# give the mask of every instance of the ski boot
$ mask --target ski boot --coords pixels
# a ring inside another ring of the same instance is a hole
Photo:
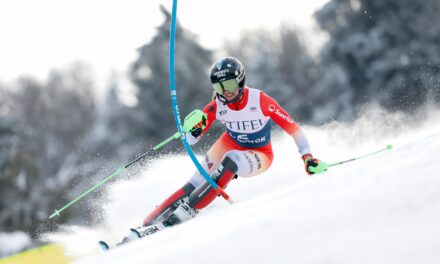
[[[144,226],[130,229],[130,230],[135,237],[140,238],[151,235],[162,230],[172,226],[183,222],[195,217],[199,212],[188,204],[188,197],[184,197],[186,198],[181,199],[174,204],[178,207],[164,220],[159,222],[148,226]]]

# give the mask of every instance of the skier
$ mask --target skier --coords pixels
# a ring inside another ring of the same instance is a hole
[[[269,168],[274,157],[271,144],[271,119],[280,126],[294,139],[305,165],[306,174],[320,173],[328,169],[326,164],[312,156],[308,141],[300,127],[286,111],[272,98],[260,90],[248,87],[245,83],[245,71],[241,62],[234,57],[226,57],[215,62],[210,69],[210,78],[214,92],[212,101],[202,109],[206,116],[186,135],[190,145],[197,143],[215,121],[218,120],[226,127],[226,131],[212,146],[201,163],[203,167],[221,188],[225,188],[233,178],[242,177],[251,177],[261,174]],[[144,229],[137,234],[141,237],[158,231],[163,227],[174,225],[196,216],[199,210],[205,208],[219,195],[197,170],[186,184],[175,192],[147,216],[143,223]]]

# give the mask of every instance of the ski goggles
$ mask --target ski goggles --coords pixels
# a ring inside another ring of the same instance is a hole
[[[232,93],[237,89],[239,85],[237,81],[234,79],[229,79],[231,80],[227,80],[216,83],[213,83],[212,86],[216,93],[220,95],[223,95],[225,91]]]

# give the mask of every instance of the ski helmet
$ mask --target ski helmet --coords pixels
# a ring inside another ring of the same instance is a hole
[[[244,90],[245,80],[245,71],[243,66],[241,62],[235,58],[231,57],[227,57],[219,60],[213,63],[210,69],[210,79],[214,90],[218,99],[225,104],[233,103],[239,99],[242,95]],[[239,89],[238,95],[229,100],[223,96],[223,92],[227,91],[231,93],[235,92],[236,89]]]

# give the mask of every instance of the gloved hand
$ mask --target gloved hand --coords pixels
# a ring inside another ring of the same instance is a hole
[[[309,153],[302,156],[305,166],[305,169],[308,175],[314,174],[317,173],[321,173],[327,171],[328,167],[328,166],[326,163],[315,158]]]
[[[195,125],[195,126],[190,129],[190,134],[195,138],[199,137],[202,133],[204,128],[206,127],[207,123],[207,121],[206,116],[203,116],[201,121]]]

